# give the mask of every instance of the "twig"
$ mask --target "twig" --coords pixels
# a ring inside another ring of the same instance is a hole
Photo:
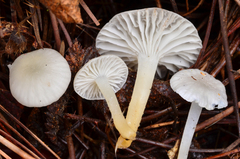
[[[1,143],[5,146],[7,147],[14,152],[20,156],[26,159],[34,159],[34,158],[22,150],[12,143],[6,139],[2,136],[0,134],[0,143]]]
[[[207,57],[208,57],[210,53],[214,50],[221,44],[223,39],[221,38],[219,38],[215,44],[208,50],[202,59],[203,62]],[[240,18],[238,18],[235,22],[230,28],[228,31],[228,34],[227,35],[229,36],[240,27]]]
[[[138,155],[145,154],[158,148],[157,146],[155,146],[142,150],[138,151],[140,152],[131,153],[133,154],[123,155],[117,155],[117,157],[122,158],[132,158]],[[147,157],[150,158],[152,157]]]
[[[208,127],[208,126],[213,124],[220,120],[229,115],[234,111],[234,107],[232,106],[230,107],[218,114],[212,117],[197,125],[197,128],[196,126],[195,132],[196,132],[203,129],[203,128]],[[240,109],[240,102],[238,102],[238,106]]]
[[[77,27],[78,28],[82,30],[84,32],[95,41],[95,38],[89,34],[89,33],[84,30],[86,29],[84,29],[78,25],[76,25]]]
[[[0,38],[3,38],[4,37],[2,27],[0,27]],[[2,22],[0,17],[0,26],[2,26]]]
[[[228,38],[227,36],[226,19],[224,17],[224,12],[223,7],[222,0],[218,0],[219,6],[220,20],[221,24],[221,28],[223,43],[225,53],[226,63],[227,72],[230,84],[231,93],[233,98],[234,105],[237,124],[238,130],[239,137],[240,135],[240,120],[239,113],[238,102],[236,88],[234,77],[232,72],[232,63],[229,48]]]
[[[234,74],[234,79],[236,80],[240,78],[240,69],[236,71],[239,73]],[[229,79],[228,78],[223,81],[222,82],[224,85],[228,85],[229,83]]]
[[[69,47],[72,47],[73,44],[69,34],[67,30],[62,21],[63,20],[57,19],[59,24],[60,24],[60,25],[67,40]]]
[[[49,24],[48,26],[49,22],[49,19],[48,21],[49,17],[46,15],[49,13],[44,12],[43,19],[43,32],[42,39],[45,41],[47,41],[48,34],[48,30]]]
[[[49,10],[51,20],[54,33],[55,41],[56,41],[56,45],[58,52],[60,49],[61,43],[61,39],[59,33],[59,31],[57,23],[56,16]]]
[[[162,8],[162,6],[160,0],[154,0],[156,1],[156,5],[158,8]]]
[[[44,147],[57,158],[60,159],[60,157],[52,150],[40,139],[34,134],[23,124],[18,120],[11,114],[0,104],[0,109],[4,112],[13,120],[19,125],[26,131],[34,138]]]
[[[81,0],[79,1],[81,5],[90,17],[92,19],[96,26],[99,26],[101,24],[99,22],[93,14],[89,8],[84,1],[85,0]]]
[[[32,17],[32,21],[34,33],[37,41],[40,47],[43,48],[43,47],[39,31],[38,23],[38,19],[36,14],[33,13],[36,13],[37,8],[35,2],[35,0],[32,0],[33,6],[30,5],[29,8],[30,6],[30,10],[33,15]]]
[[[15,9],[17,12],[17,14],[21,21],[22,20],[24,19],[24,14],[21,6],[20,5],[20,1],[16,0],[14,0]]]
[[[186,16],[190,14],[196,10],[201,6],[204,1],[205,0],[201,0],[195,8],[188,12],[183,15],[184,16]]]
[[[30,150],[18,141],[11,136],[5,132],[1,130],[0,129],[0,134],[6,137],[11,140],[11,141],[19,146],[20,146],[26,151],[36,158],[39,159],[40,159],[37,155]]]
[[[79,159],[84,159],[87,151],[85,150],[87,149],[85,149],[80,156]]]
[[[189,5],[188,0],[186,0],[186,7],[187,13],[189,10]]]
[[[64,118],[69,119],[76,120],[80,120],[85,121],[90,123],[99,124],[104,124],[106,123],[102,121],[102,120],[90,118],[83,116],[73,114],[65,113],[64,116]]]
[[[11,14],[12,22],[17,23],[17,19],[15,7],[14,0],[10,0]]]
[[[73,145],[72,135],[68,135],[66,138],[69,152],[69,159],[75,159],[76,158],[75,154],[74,143]]]
[[[173,108],[171,107],[169,107],[156,113],[145,117],[143,117],[141,122],[145,122],[150,120],[155,119],[159,117],[168,113],[172,112]],[[181,107],[180,106],[180,104],[176,105],[177,108]]]
[[[6,122],[0,118],[0,122],[2,123],[15,133],[17,136],[18,134],[18,137],[22,140],[27,144],[28,144],[28,146],[32,148],[41,158],[45,159],[45,158],[32,144],[25,138],[16,130],[10,125]]]
[[[90,24],[86,24],[80,23],[75,26],[79,26],[78,25],[84,26],[88,28],[94,29],[100,31],[101,29],[97,27],[91,26]]]
[[[170,149],[174,146],[170,145],[163,143],[149,140],[140,138],[136,138],[136,142],[137,141],[153,145],[167,149]],[[190,152],[194,152],[205,153],[203,152],[208,153],[221,152],[225,149],[190,149]]]
[[[84,148],[88,150],[89,148],[89,146],[83,142],[81,138],[75,133],[72,134],[76,137],[76,138],[83,146]]]
[[[175,0],[170,0],[171,3],[173,8],[174,12],[178,13],[178,8],[176,3]]]
[[[240,5],[240,0],[235,0],[235,1],[238,5],[239,7]]]
[[[236,153],[240,152],[240,148],[237,148],[233,150],[225,153],[223,153],[209,157],[203,159],[213,159],[222,158],[222,157],[230,155]]]
[[[0,149],[0,156],[2,156],[6,159],[13,159],[9,156],[4,152]]]
[[[83,116],[83,110],[82,97],[78,96],[77,99],[77,104],[78,114],[81,116]],[[80,127],[80,136],[82,140],[83,138],[84,130],[83,123]]]
[[[221,152],[224,153],[229,151],[236,147],[236,146],[240,144],[240,138],[239,138],[236,140],[230,145]]]
[[[107,158],[106,157],[105,151],[106,151],[105,141],[103,140],[101,143],[100,147],[101,149],[101,154],[100,158],[103,159]]]
[[[136,155],[137,158],[144,159],[148,159],[148,158],[138,153],[135,153],[137,152],[129,148],[127,148],[123,150],[130,152],[131,154],[127,156],[130,156],[135,157]],[[117,156],[118,158],[118,155]],[[120,157],[120,156],[119,155],[119,157]],[[128,157],[128,158],[129,158],[130,157]]]
[[[64,58],[65,50],[65,45],[64,41],[61,41],[60,50],[59,48],[59,52]]]
[[[166,122],[154,124],[146,127],[143,129],[149,129],[156,128],[164,126],[172,125],[174,122],[175,121],[168,121],[170,122]],[[178,121],[177,123],[179,123]]]
[[[212,76],[216,77],[217,75],[226,64],[225,56],[222,56],[222,57],[219,63],[218,64],[211,73]],[[240,44],[240,40],[239,36],[236,36],[236,37],[233,41],[230,46],[230,54],[232,57],[235,51],[236,51],[239,44]]]
[[[205,52],[208,42],[211,31],[213,19],[214,19],[215,8],[217,0],[213,0],[212,3],[211,9],[208,22],[207,28],[203,43],[203,46],[200,52],[197,60],[195,64],[196,69],[198,67],[201,60],[202,60],[202,56]]]

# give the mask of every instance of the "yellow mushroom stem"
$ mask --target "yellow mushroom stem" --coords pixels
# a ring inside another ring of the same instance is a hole
[[[124,138],[134,140],[136,136],[136,132],[132,130],[128,124],[127,123],[125,117],[124,117],[119,105],[118,101],[114,92],[108,81],[107,77],[105,76],[101,76],[96,79],[95,80],[95,81],[104,97],[107,103],[113,119],[114,124],[116,128],[119,132]]]
[[[137,75],[133,91],[132,98],[129,105],[127,114],[126,119],[127,122],[130,127],[136,132],[140,124],[149,96],[151,91],[152,85],[156,71],[158,64],[158,59],[160,58],[155,57],[151,57],[144,55],[146,56],[139,56],[138,61],[138,68]],[[115,150],[119,148],[126,148],[130,146],[132,141],[133,140],[125,140],[123,136],[120,136],[117,142]]]

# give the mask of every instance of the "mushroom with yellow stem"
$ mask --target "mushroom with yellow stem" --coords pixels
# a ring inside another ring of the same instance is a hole
[[[188,68],[196,61],[202,45],[196,29],[191,22],[177,14],[160,8],[149,8],[124,12],[116,15],[101,29],[96,39],[96,47],[100,54],[113,54],[122,58],[128,66],[137,70],[137,75],[131,100],[129,106],[126,118],[127,122],[132,129],[136,132],[138,128],[150,94],[153,80],[156,72],[158,73],[160,77],[163,77],[167,69],[172,72],[176,72],[181,68]],[[116,148],[125,148],[129,147],[132,141],[130,140],[126,140],[120,136],[117,143]]]
[[[117,56],[113,55],[104,55],[91,60],[80,69],[77,73],[74,79],[74,88],[75,92],[83,98],[90,100],[100,100],[105,99],[107,103],[112,116],[115,127],[123,137],[131,140],[135,139],[136,133],[131,129],[127,123],[125,118],[121,110],[115,94],[119,90],[120,90],[125,83],[128,75],[128,69],[126,65],[122,59]]]

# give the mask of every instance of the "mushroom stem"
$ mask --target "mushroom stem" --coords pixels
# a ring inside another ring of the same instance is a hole
[[[178,155],[178,159],[187,159],[189,150],[190,148],[191,143],[195,130],[197,124],[202,110],[202,106],[201,108],[197,103],[193,102],[192,102],[188,116],[187,121],[185,125],[184,131],[183,134],[181,141],[181,142]]]
[[[132,98],[129,105],[127,114],[126,119],[129,126],[136,132],[139,126],[149,97],[151,91],[152,85],[156,71],[158,63],[158,58],[146,57],[147,56],[142,56],[138,58],[138,68],[137,75],[133,91]]]
[[[108,81],[107,77],[103,76],[101,76],[97,78],[96,77],[95,81],[104,97],[107,103],[113,119],[114,124],[116,128],[119,132],[124,138],[134,140],[136,135],[135,131],[132,130],[128,125],[125,119],[121,110],[115,94],[113,90]]]
[[[158,63],[158,58],[154,57],[139,56],[138,61],[138,68],[137,75],[133,91],[132,98],[129,105],[127,114],[126,119],[127,122],[130,127],[136,132],[140,124],[149,96],[151,91],[152,85],[156,71]],[[122,149],[126,148],[130,146],[132,142],[132,140],[125,140],[123,136],[120,136],[116,144],[115,151],[119,148],[123,148]]]

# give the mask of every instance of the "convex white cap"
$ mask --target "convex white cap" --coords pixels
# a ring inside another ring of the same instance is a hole
[[[83,98],[90,100],[101,100],[105,99],[99,88],[96,83],[95,80],[100,77],[106,77],[110,85],[115,93],[122,88],[122,87],[126,81],[128,74],[128,69],[125,63],[118,57],[114,55],[104,55],[106,56],[102,56],[92,59],[81,68],[77,73],[74,79],[74,88],[75,92]]]
[[[123,12],[116,15],[101,29],[96,39],[96,47],[100,54],[113,54],[122,58],[130,68],[137,69],[138,61],[139,56],[148,57],[158,60],[158,66],[157,71],[161,78],[165,74],[166,68],[173,72],[177,71],[181,68],[187,68],[194,64],[202,47],[202,43],[197,31],[193,24],[181,16],[173,12],[158,8],[146,8],[148,9],[143,9]]]
[[[20,103],[25,106],[30,107],[41,107],[49,105],[56,101],[63,95],[67,88],[70,82],[71,78],[71,73],[69,65],[65,59],[60,53],[55,50],[47,48],[44,48],[20,55],[12,64],[13,65],[8,65],[10,72],[10,90],[14,98]]]
[[[210,75],[206,72],[196,69],[185,69],[187,70],[182,70],[173,75],[171,79],[170,80],[170,84],[173,90],[177,93],[184,99],[189,102],[194,102],[198,103],[199,106],[207,109],[208,110],[213,110],[215,107],[219,109],[224,108],[228,105],[226,91],[224,86],[221,82]]]

